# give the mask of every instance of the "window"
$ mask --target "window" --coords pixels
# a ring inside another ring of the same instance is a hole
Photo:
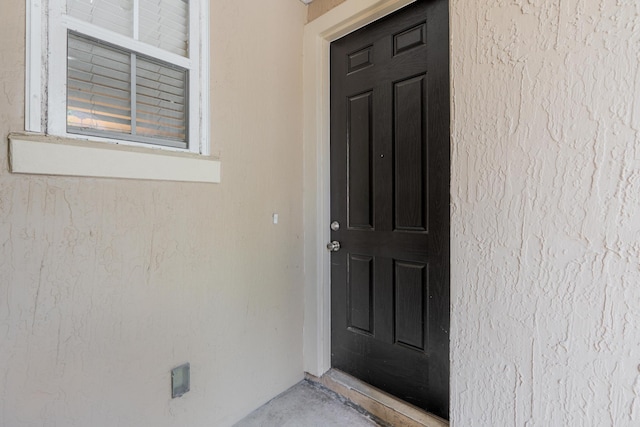
[[[221,162],[209,156],[208,108],[209,0],[26,0],[26,34],[25,133],[9,134],[10,171],[14,173],[219,183],[221,178]]]
[[[205,154],[209,151],[207,126],[208,101],[208,2],[204,0],[28,0],[28,32],[29,64],[27,120],[27,130],[61,137],[159,148]],[[38,34],[40,28],[47,28],[46,34]]]

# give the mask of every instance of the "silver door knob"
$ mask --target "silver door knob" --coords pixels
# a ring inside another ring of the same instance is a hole
[[[339,251],[341,246],[339,241],[333,241],[329,243],[328,243],[326,247],[327,247],[327,250],[331,252],[335,252]]]

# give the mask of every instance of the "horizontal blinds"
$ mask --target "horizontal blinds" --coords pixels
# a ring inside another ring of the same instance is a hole
[[[164,143],[156,140],[174,141],[165,145],[186,147],[187,133],[187,109],[188,71],[184,69],[152,59],[70,32],[68,38],[67,115],[67,132],[108,137],[116,135],[135,141]],[[131,73],[135,66],[133,78]]]
[[[134,26],[138,25],[138,39],[145,43],[182,56],[188,56],[189,23],[189,5],[188,0],[67,0],[67,14],[83,21],[128,37],[134,37]],[[138,10],[138,22],[134,24],[135,10],[136,6]]]
[[[187,108],[187,75],[186,71],[167,66],[160,63],[139,57],[137,61],[136,76],[136,132],[141,135],[181,140],[186,140]]]
[[[129,37],[133,37],[133,0],[67,0],[67,14],[84,21]]]
[[[187,56],[188,52],[189,16],[189,6],[187,1],[183,0],[139,0],[140,30],[140,40],[146,43],[183,56]]]
[[[73,34],[69,34],[68,43],[67,110],[67,125],[70,131],[74,129],[78,131],[89,129],[127,134],[131,133],[131,57],[129,53],[94,42]]]

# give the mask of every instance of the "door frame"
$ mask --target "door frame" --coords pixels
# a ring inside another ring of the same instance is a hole
[[[329,47],[331,42],[416,1],[412,0],[347,0],[308,24],[304,27],[303,50],[303,184],[304,188],[303,203],[304,237],[304,317],[303,340],[303,370],[319,378],[331,368],[331,275],[330,254],[324,247],[330,239],[330,141]]]

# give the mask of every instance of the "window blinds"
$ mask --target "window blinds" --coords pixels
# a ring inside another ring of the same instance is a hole
[[[139,6],[140,8],[140,40],[146,43],[183,56],[187,56],[188,50],[188,37],[189,29],[188,14],[189,10],[187,2],[182,0],[140,0]]]
[[[149,60],[139,57],[137,61],[136,74],[136,128],[138,134],[153,137],[169,138],[179,140],[186,140],[186,130],[185,125],[187,121],[186,110],[186,95],[187,75],[185,71],[167,66],[155,61]]]
[[[131,133],[131,57],[129,53],[102,45],[96,42],[84,39],[79,35],[70,34],[68,38],[67,99],[67,126],[81,132],[82,129],[94,129],[99,131],[125,133]]]
[[[119,138],[142,142],[186,148],[188,121],[188,70],[161,60],[142,55],[123,46],[117,46],[77,33],[69,32],[67,50],[67,132]],[[178,55],[188,56],[188,3],[183,0],[67,0],[67,13],[73,17]]]
[[[118,33],[129,37],[133,37],[134,23],[133,0],[67,0],[67,14],[81,20]]]

